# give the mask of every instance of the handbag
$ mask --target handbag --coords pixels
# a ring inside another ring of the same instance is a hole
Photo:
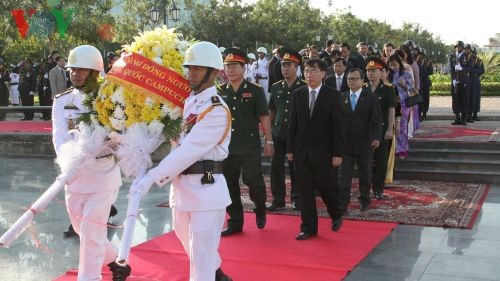
[[[420,103],[424,102],[423,101],[422,95],[418,94],[412,96],[408,96],[405,100],[406,107],[408,107],[408,108]]]

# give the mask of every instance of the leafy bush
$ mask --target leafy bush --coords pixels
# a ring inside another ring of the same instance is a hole
[[[500,82],[483,82],[482,80],[481,85],[481,94],[484,96],[500,96]],[[431,95],[451,95],[451,81],[446,82],[438,83],[433,83],[432,87],[431,88]]]

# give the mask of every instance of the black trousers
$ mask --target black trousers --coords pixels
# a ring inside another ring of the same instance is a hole
[[[469,107],[468,114],[471,115],[480,111],[480,82],[479,78],[471,78],[470,88],[469,103]]]
[[[347,211],[351,196],[352,178],[353,178],[354,164],[356,163],[358,168],[360,196],[359,199],[362,204],[371,204],[370,194],[371,176],[371,172],[373,153],[353,154],[344,153],[342,163],[340,170],[340,192],[343,205],[343,212]]]
[[[373,191],[382,192],[384,188],[387,170],[387,165],[389,153],[390,140],[381,140],[379,147],[375,151],[373,155],[374,162],[373,171]]]
[[[461,113],[461,118],[464,119],[468,112],[469,108],[469,83],[463,83],[461,82],[456,84],[452,98],[452,107],[453,113],[458,117]]]
[[[39,97],[40,106],[52,106],[53,101],[51,92],[47,90],[40,90],[38,91]],[[50,118],[51,116],[51,111],[45,111],[42,113],[43,117],[44,118]]]
[[[264,180],[262,175],[261,156],[259,152],[254,154],[236,155],[230,155],[223,161],[224,175],[226,179],[232,203],[225,209],[229,215],[228,226],[235,227],[242,227],[244,222],[243,212],[243,208],[240,195],[240,187],[239,183],[240,175],[242,175],[243,183],[249,187],[249,191],[250,199],[254,202],[255,206],[254,211],[258,214],[264,214],[266,210],[265,201],[266,203],[266,192]]]
[[[29,94],[31,93],[28,91],[20,91],[20,97],[22,102],[22,106],[33,106],[34,104],[34,96]],[[34,116],[34,113],[32,112],[24,112],[24,118],[27,120],[33,120]]]
[[[318,219],[314,189],[318,190],[323,201],[331,218],[336,219],[342,216],[343,211],[339,194],[339,187],[338,182],[335,178],[336,169],[330,163],[324,164],[313,164],[308,161],[295,161],[295,171],[298,188],[300,193],[301,213],[302,222],[300,227],[300,231],[312,234],[316,234],[318,231]]]
[[[420,94],[422,94],[423,102],[419,104],[419,113],[422,114],[427,114],[428,110],[429,110],[430,98],[430,87],[429,83],[422,83],[422,89],[420,90]]]
[[[271,189],[273,197],[274,202],[278,203],[285,202],[286,193],[285,174],[285,162],[287,145],[286,141],[278,141],[274,140],[274,153],[272,157],[271,168]],[[299,197],[299,193],[297,189],[296,184],[294,169],[294,161],[288,161],[288,165],[291,179],[291,200],[298,200]]]

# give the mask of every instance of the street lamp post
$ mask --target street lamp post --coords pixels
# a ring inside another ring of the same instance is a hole
[[[176,5],[175,1],[173,0],[172,1],[172,8],[169,10],[171,19],[174,23],[175,22],[179,21],[180,17],[180,10]],[[151,18],[154,24],[156,25],[156,24],[159,20],[160,14],[160,10],[156,7],[154,7],[150,12]],[[163,12],[163,24],[168,27],[167,22],[167,0],[163,0],[161,1]]]

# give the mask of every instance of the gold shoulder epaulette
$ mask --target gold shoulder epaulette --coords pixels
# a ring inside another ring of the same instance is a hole
[[[54,98],[58,98],[67,94],[71,93],[73,91],[73,87],[70,88],[64,92],[56,95],[55,96]]]
[[[384,85],[392,87],[394,85],[388,82],[384,82]]]
[[[274,83],[271,85],[275,85],[280,83],[284,80],[280,80],[280,81]]]

